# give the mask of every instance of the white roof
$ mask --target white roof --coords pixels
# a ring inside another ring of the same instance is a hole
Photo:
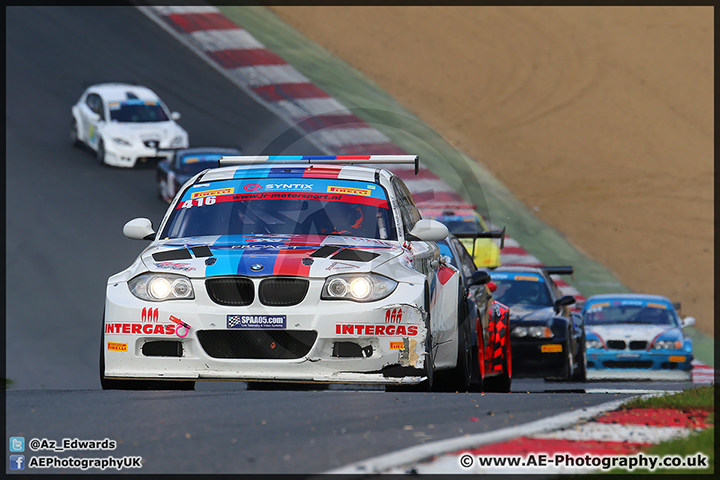
[[[130,93],[134,94],[138,99],[147,100],[159,100],[159,97],[150,89],[144,86],[120,83],[105,83],[93,85],[90,89],[101,96],[105,101],[119,101],[128,99],[127,94]]]

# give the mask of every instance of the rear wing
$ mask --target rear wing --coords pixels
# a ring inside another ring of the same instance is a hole
[[[224,156],[219,159],[219,166],[238,165],[250,165],[274,163],[293,163],[326,164],[362,165],[375,164],[414,164],[416,176],[419,171],[419,159],[418,155],[349,155],[327,156],[320,155],[310,156],[302,156],[280,155],[278,156]]]
[[[573,266],[542,266],[541,269],[547,273],[551,275],[573,275],[574,271]]]
[[[470,233],[456,233],[452,234],[458,239],[467,238],[473,238],[473,249],[470,256],[475,257],[475,240],[479,238],[498,238],[501,240],[500,245],[500,249],[504,249],[504,241],[505,237],[506,227],[502,227],[504,228],[500,231],[497,230],[480,232]]]

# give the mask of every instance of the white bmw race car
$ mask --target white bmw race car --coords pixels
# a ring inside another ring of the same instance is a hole
[[[75,146],[87,146],[95,152],[100,163],[118,167],[134,167],[137,162],[157,161],[168,157],[170,152],[162,152],[157,149],[187,148],[189,144],[187,132],[175,122],[181,115],[177,112],[171,112],[154,92],[147,87],[121,83],[104,83],[91,86],[85,90],[80,99],[72,108],[71,140]]]
[[[453,381],[459,391],[468,389],[471,372],[457,360],[464,347],[458,341],[459,271],[443,261],[436,242],[448,236],[447,228],[436,220],[422,219],[404,182],[386,169],[355,164],[416,163],[417,156],[222,157],[220,167],[200,172],[183,185],[155,232],[149,219],[133,219],[124,226],[125,236],[152,241],[129,268],[108,278],[100,366],[102,388],[194,388],[194,380],[219,379],[260,382],[380,384],[428,389]]]

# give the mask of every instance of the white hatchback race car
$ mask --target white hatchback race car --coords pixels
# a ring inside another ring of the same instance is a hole
[[[188,133],[175,121],[180,118],[179,112],[171,112],[155,93],[147,87],[121,83],[104,83],[91,86],[85,90],[78,102],[72,107],[71,140],[75,146],[87,146],[95,152],[99,163],[113,166],[133,168],[137,162],[147,162],[167,158],[171,153],[157,150],[167,148],[185,148],[189,146]]]
[[[415,163],[417,172],[417,156],[222,157],[220,167],[200,172],[182,186],[155,233],[149,219],[133,219],[123,227],[126,237],[153,241],[128,269],[108,278],[100,366],[103,389],[194,388],[194,380],[242,380],[259,387],[263,382],[380,384],[426,390],[452,381],[457,390],[467,390],[470,375],[458,359],[465,348],[458,341],[459,271],[442,260],[436,241],[446,238],[448,228],[433,219],[422,219],[404,182],[386,169],[355,164]]]

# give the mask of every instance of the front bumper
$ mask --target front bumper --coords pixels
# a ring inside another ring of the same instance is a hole
[[[602,349],[594,349],[588,348],[587,353],[588,366],[587,370],[588,378],[597,379],[635,379],[658,380],[692,380],[692,364],[693,356],[691,351],[687,349],[630,352],[620,351],[615,352]]]
[[[532,339],[512,337],[511,344],[512,371],[514,376],[521,377],[565,377],[567,373],[567,362],[566,339],[555,338],[547,339]]]
[[[138,163],[146,163],[150,162],[154,164],[164,159],[170,158],[172,153],[168,151],[159,151],[154,148],[149,148],[142,145],[134,145],[129,147],[116,145],[111,141],[105,143],[105,162],[109,165],[119,167],[133,168]],[[177,148],[186,148],[186,145]]]
[[[418,307],[424,300],[422,286],[400,283],[394,293],[383,300],[365,304],[348,301],[318,301],[324,280],[311,280],[306,297],[300,304],[289,307],[270,307],[260,304],[258,298],[249,307],[234,307],[215,304],[208,296],[202,279],[192,279],[196,300],[178,300],[162,302],[142,301],[131,294],[126,283],[109,284],[107,288],[103,350],[105,357],[105,377],[119,379],[169,379],[316,382],[382,384],[414,384],[422,382],[425,357],[425,312]],[[249,328],[228,327],[239,317],[249,316],[284,317],[285,328]],[[229,342],[242,336],[255,357],[272,356],[277,358],[230,358],[223,355],[245,351],[244,346],[231,346]],[[299,353],[297,343],[284,341],[288,336],[308,339],[305,351]],[[190,326],[186,334],[185,328],[177,329],[170,316]],[[218,339],[215,343],[208,343],[208,337]],[[387,315],[395,310],[396,316]]]

